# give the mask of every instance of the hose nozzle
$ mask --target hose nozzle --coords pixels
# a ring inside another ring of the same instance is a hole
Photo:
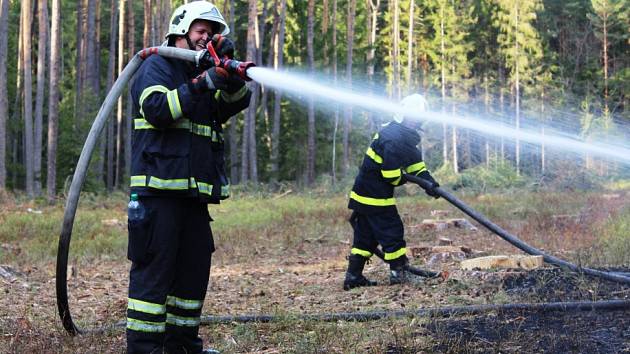
[[[223,61],[222,65],[229,73],[233,73],[237,75],[247,82],[252,80],[247,74],[247,70],[252,67],[254,67],[257,65],[253,62],[247,61],[244,62],[232,59],[227,59]]]

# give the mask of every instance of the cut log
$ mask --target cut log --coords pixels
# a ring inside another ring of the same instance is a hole
[[[501,268],[524,269],[529,270],[538,268],[544,265],[543,256],[509,255],[511,256],[491,256],[469,259],[461,262],[461,268],[465,270]]]

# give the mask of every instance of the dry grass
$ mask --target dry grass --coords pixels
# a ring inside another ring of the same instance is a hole
[[[418,318],[388,319],[365,323],[344,322],[320,323],[298,319],[295,314],[410,309],[423,307],[520,301],[547,301],[558,298],[575,299],[628,298],[627,289],[610,287],[595,281],[569,278],[560,284],[570,284],[569,293],[547,292],[558,275],[542,272],[533,287],[514,291],[505,286],[520,273],[491,272],[487,273],[458,271],[456,261],[439,265],[453,273],[452,280],[445,282],[433,281],[401,286],[380,286],[343,292],[341,285],[351,238],[345,196],[312,196],[288,194],[277,199],[273,196],[243,197],[210,208],[217,246],[204,313],[213,315],[272,314],[283,315],[285,319],[277,323],[216,325],[204,326],[200,332],[208,343],[229,353],[405,353],[428,352],[523,352],[523,347],[513,348],[514,343],[523,341],[533,334],[513,325],[500,339],[490,336],[471,339],[459,326],[451,325],[453,335],[443,332],[452,323],[445,320]],[[124,353],[124,333],[120,329],[105,334],[70,337],[65,334],[56,315],[54,261],[62,208],[26,204],[9,195],[8,201],[0,210],[0,264],[11,271],[12,278],[0,278],[0,353],[44,352],[49,353]],[[607,254],[604,240],[612,239],[626,247],[630,241],[624,226],[630,212],[627,192],[620,191],[612,197],[580,192],[556,194],[549,193],[466,196],[465,201],[514,234],[558,256],[587,263],[603,264],[619,260]],[[80,327],[91,327],[123,321],[125,316],[128,263],[125,258],[124,195],[107,198],[89,197],[82,201],[73,238],[69,288],[73,317]],[[408,230],[407,239],[410,244],[435,244],[438,237],[449,237],[457,244],[493,254],[519,253],[507,243],[485,231],[471,232],[459,229],[448,229],[439,234],[416,227],[436,209],[450,210],[452,218],[462,215],[442,200],[435,201],[419,195],[401,198],[399,207]],[[376,258],[366,269],[366,274],[380,283],[387,283],[387,267]],[[421,267],[428,259],[421,256],[412,261]],[[42,210],[41,215],[27,209]]]

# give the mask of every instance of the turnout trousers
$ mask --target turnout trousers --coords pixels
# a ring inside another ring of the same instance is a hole
[[[349,221],[354,230],[353,243],[351,254],[357,254],[367,258],[371,257],[379,244],[381,245],[386,261],[390,263],[406,254],[406,244],[404,238],[404,227],[401,219],[396,209],[392,209],[382,213],[368,214],[353,211]]]
[[[202,308],[209,280],[211,257],[214,250],[214,243],[210,226],[210,218],[206,203],[200,203],[194,199],[183,198],[141,197],[140,201],[146,209],[146,215],[143,221],[129,223],[129,236],[128,257],[131,261],[127,318],[127,353],[201,353],[203,344],[198,332]]]

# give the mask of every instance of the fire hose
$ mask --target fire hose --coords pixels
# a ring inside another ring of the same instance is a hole
[[[576,265],[545,253],[538,249],[529,245],[492,222],[465,204],[453,195],[440,187],[433,188],[431,183],[419,177],[408,174],[403,175],[407,180],[417,184],[425,190],[431,189],[460,210],[509,243],[529,254],[543,256],[544,261],[550,264],[576,272],[605,279],[611,281],[620,283],[630,285],[630,277],[621,274],[617,274],[584,267],[580,267]]]
[[[255,65],[250,62],[243,62],[231,59],[219,59],[209,42],[208,49],[204,51],[196,51],[164,46],[147,48],[140,51],[134,56],[121,73],[103,102],[89,132],[79,158],[68,194],[58,246],[56,269],[56,290],[58,311],[64,327],[70,334],[77,334],[82,332],[73,322],[68,302],[67,285],[67,273],[68,257],[73,225],[81,190],[87,173],[87,169],[95,146],[104,126],[124,88],[147,57],[154,55],[159,55],[171,58],[183,60],[194,63],[198,66],[208,68],[219,65],[229,72],[233,73],[248,81],[251,80],[246,74],[247,69]]]

